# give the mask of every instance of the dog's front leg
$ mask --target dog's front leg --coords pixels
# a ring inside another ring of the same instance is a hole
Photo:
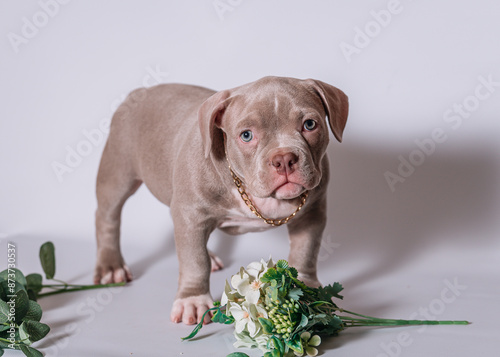
[[[174,208],[171,212],[173,217],[176,248],[179,264],[179,272],[178,289],[171,313],[171,320],[174,322],[182,322],[189,325],[199,323],[205,311],[213,306],[213,300],[210,294],[210,289],[209,285],[211,268],[211,260],[207,247],[207,242],[210,234],[214,229],[211,223],[191,215],[184,210],[180,212]],[[204,323],[209,323],[211,317],[208,313],[204,318]]]
[[[301,216],[295,220],[291,220],[288,224],[288,228],[290,243],[289,264],[297,269],[299,273],[299,279],[305,282],[309,286],[318,288],[321,284],[317,277],[317,261],[323,233],[326,223],[326,202],[325,198],[321,198]]]

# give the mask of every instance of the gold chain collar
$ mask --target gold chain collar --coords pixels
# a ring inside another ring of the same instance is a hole
[[[300,211],[305,203],[308,196],[308,191],[303,192],[300,197],[301,201],[299,205],[293,213],[287,217],[282,219],[270,219],[263,216],[255,206],[243,188],[243,184],[241,180],[233,171],[229,162],[228,157],[226,151],[226,158],[228,162],[229,169],[232,176],[233,180],[241,197],[244,202],[255,215],[266,223],[272,226],[280,226],[287,223],[291,219]]]

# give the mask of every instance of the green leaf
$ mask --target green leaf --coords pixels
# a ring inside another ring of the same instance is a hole
[[[222,314],[221,307],[219,307],[220,303],[216,307],[217,309],[211,320],[214,322],[219,323],[226,324],[230,324],[234,323],[235,320],[233,316],[229,316],[223,313]]]
[[[297,332],[296,334],[292,335],[294,336],[290,339],[285,341],[287,346],[294,351],[303,355],[304,351],[300,336]]]
[[[38,303],[32,300],[29,300],[29,308],[26,314],[27,315],[23,318],[24,322],[26,320],[40,321],[42,316],[42,309]]]
[[[29,334],[26,327],[26,324],[23,322],[19,327],[19,331],[20,339],[24,342],[21,342],[27,345],[31,345],[32,342],[31,342]]]
[[[4,352],[3,348],[0,347],[0,357],[3,356]]]
[[[302,314],[301,316],[301,320],[298,326],[298,328],[302,328],[306,326],[307,325],[309,320],[308,319],[306,315]]]
[[[278,300],[278,289],[275,287],[270,288],[272,289],[271,295],[271,299],[274,301]],[[272,281],[275,282],[275,281],[276,280]]]
[[[29,299],[27,293],[24,289],[23,289],[16,292],[14,297],[12,298],[15,303],[15,320],[19,323],[26,315],[29,309]]]
[[[279,268],[283,269],[287,269],[289,266],[288,262],[285,260],[280,260],[276,263],[276,267]]]
[[[278,273],[276,269],[274,268],[269,268],[265,274],[260,278],[261,282],[265,283],[269,283],[273,280],[280,280],[282,274]]]
[[[298,273],[297,269],[296,269],[293,267],[289,267],[289,269],[288,269],[291,276],[291,277],[296,278],[298,277]]]
[[[28,346],[22,345],[21,344],[20,348],[23,353],[28,357],[43,357],[43,355],[41,352],[34,348]]]
[[[239,352],[235,352],[233,353],[232,353],[226,356],[227,357],[250,357],[247,354]]]
[[[42,277],[40,274],[34,273],[26,276],[27,285],[26,289],[28,290],[30,289],[34,291],[36,293],[40,292],[42,289]]]
[[[9,307],[9,306],[5,301],[1,300],[0,301],[0,324],[6,323],[8,321]]]
[[[38,294],[33,291],[32,289],[28,289],[27,291],[28,295],[28,298],[31,300],[36,302],[38,297]]]
[[[52,279],[55,274],[55,248],[53,243],[49,241],[43,244],[40,248],[39,256],[42,267],[47,279]]]
[[[1,272],[0,273],[0,279],[7,281],[10,280],[14,280],[24,287],[26,286],[26,279],[24,275],[19,269],[15,268],[9,268],[11,269],[6,269]]]
[[[298,288],[292,288],[288,293],[288,297],[293,300],[298,301],[303,294],[303,293],[302,289]]]
[[[272,334],[273,332],[274,326],[271,320],[265,318],[259,317],[258,320],[262,326],[264,332],[268,334]]]
[[[273,357],[277,356],[280,357],[284,356],[285,346],[282,340],[276,336],[273,335],[268,341],[267,346],[270,350],[270,346],[271,342],[272,342],[274,346],[274,350],[272,351],[272,355]]]
[[[5,342],[5,341],[0,340],[0,348],[7,349],[11,349],[10,344],[11,346],[11,342],[9,341]],[[10,333],[7,331],[3,331],[0,335],[3,339],[7,339],[10,337]],[[17,327],[16,326],[14,337],[15,341],[19,341],[20,339],[19,331]],[[14,344],[13,349],[18,350],[20,349],[19,344]]]
[[[16,281],[12,280],[11,279],[10,284],[8,280],[0,280],[0,284],[2,287],[2,292],[1,299],[5,301],[11,300],[10,299],[9,295],[15,295],[17,291],[24,290],[25,286]]]
[[[180,339],[184,340],[188,340],[196,336],[196,335],[203,326],[203,322],[206,315],[208,313],[211,311],[221,309],[218,306],[207,310],[203,315],[199,324],[195,326],[195,327],[191,333],[187,336],[183,338]]]
[[[38,341],[45,337],[50,331],[50,327],[48,325],[32,320],[27,320],[22,323],[22,325],[25,325],[25,329],[31,341],[34,342]]]
[[[6,331],[6,330],[10,329],[10,326],[8,325],[1,324],[0,327],[0,332]]]
[[[334,297],[339,299],[343,299],[343,296],[339,295],[338,293],[343,290],[343,289],[342,285],[337,282],[332,285],[328,285],[324,287],[320,287],[317,289],[318,295],[318,299],[321,300],[326,301],[330,301]]]

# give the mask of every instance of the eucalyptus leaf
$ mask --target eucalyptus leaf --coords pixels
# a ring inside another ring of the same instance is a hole
[[[27,320],[40,321],[42,316],[42,309],[38,303],[32,300],[29,300],[29,308],[27,312],[25,317],[22,319],[25,321]]]
[[[26,279],[24,275],[19,269],[15,268],[10,268],[4,270],[0,272],[0,279],[7,281],[10,280],[14,280],[20,284],[24,287],[26,287],[27,281],[26,283]]]
[[[43,338],[50,332],[50,328],[48,325],[32,320],[26,320],[21,324],[26,326],[25,327],[27,334],[28,334],[31,341],[34,342],[38,341]]]
[[[11,296],[16,294],[18,291],[26,289],[24,288],[26,287],[17,281],[11,279],[10,283],[10,287],[9,285],[9,281],[7,280],[1,280],[0,283],[2,292],[0,296],[2,300],[6,301],[10,300]]]
[[[8,321],[9,307],[9,306],[5,301],[1,300],[0,301],[0,324],[6,323]]]
[[[52,279],[55,274],[55,248],[53,243],[49,241],[43,244],[40,248],[39,256],[42,267],[47,279]]]
[[[23,322],[19,327],[19,332],[20,338],[22,342],[23,343],[27,345],[31,345],[32,341],[31,342],[29,334],[26,328],[26,324]]]
[[[40,274],[34,273],[26,276],[27,285],[26,289],[28,290],[32,290],[36,293],[40,292],[42,289],[42,277]]]
[[[227,357],[250,357],[247,354],[239,352],[235,352],[233,353],[232,353],[226,356]]]
[[[15,318],[16,322],[20,322],[26,315],[29,309],[29,299],[26,290],[23,289],[16,292],[14,298],[13,296],[13,300],[15,303]]]
[[[20,348],[23,353],[28,357],[43,357],[43,355],[41,352],[34,348],[28,346],[22,345],[21,344]]]
[[[9,342],[7,342],[0,340],[0,348],[7,349],[12,348],[10,347],[11,343]],[[9,338],[10,334],[8,331],[4,331],[0,333],[0,337],[7,339]],[[16,329],[14,339],[17,341],[21,340],[20,339],[19,331],[20,330]],[[15,350],[19,350],[20,349],[19,344],[14,344],[14,348]]]
[[[28,289],[27,292],[28,293],[28,297],[31,301],[35,301],[36,303],[38,296],[39,295],[32,290],[33,289]]]

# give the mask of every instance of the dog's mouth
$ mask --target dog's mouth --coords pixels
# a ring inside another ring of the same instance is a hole
[[[293,182],[287,180],[283,183],[280,183],[274,190],[270,196],[279,199],[283,199],[288,200],[298,198],[301,194],[305,192],[306,190],[303,185]]]

